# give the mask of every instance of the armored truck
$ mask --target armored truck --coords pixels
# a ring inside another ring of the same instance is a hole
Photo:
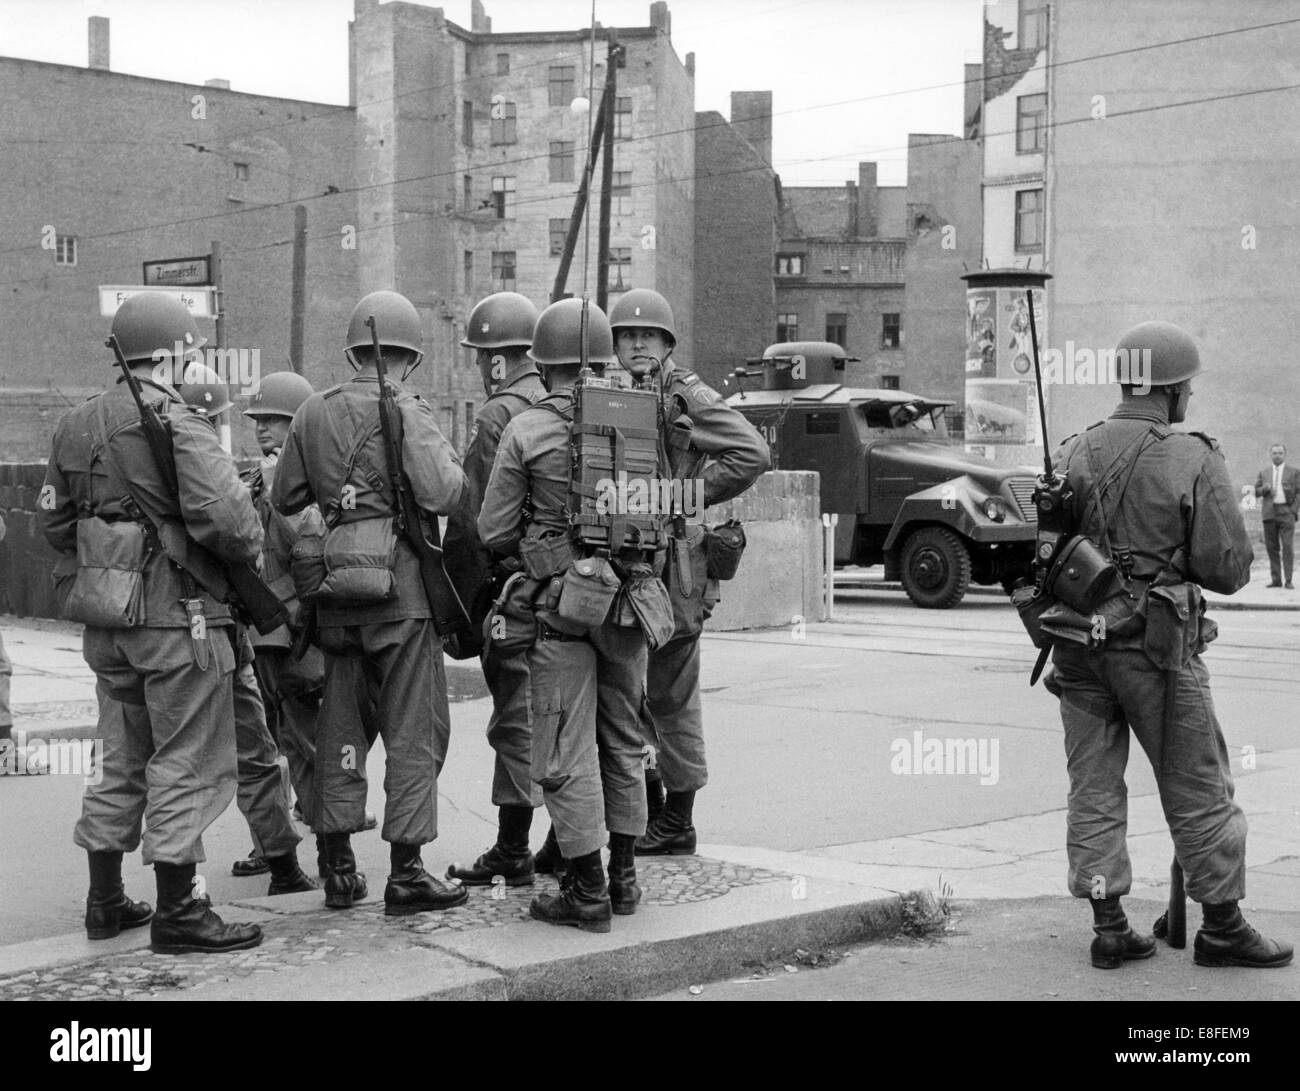
[[[1036,533],[1035,476],[1031,469],[1012,469],[969,455],[947,435],[943,411],[955,403],[896,390],[845,387],[842,382],[850,357],[841,346],[824,342],[799,342],[770,345],[762,356],[732,374],[740,389],[726,400],[757,427],[771,447],[773,469],[819,471],[822,514],[836,513],[835,564],[884,567],[886,579],[900,580],[912,603],[924,608],[950,608],[961,601],[971,583],[1008,587],[1031,570]]]

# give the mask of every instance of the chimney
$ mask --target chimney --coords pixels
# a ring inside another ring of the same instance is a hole
[[[873,162],[859,162],[859,169],[857,201],[858,205],[857,225],[860,238],[875,238],[878,234],[877,164]]]
[[[217,89],[230,90],[231,85],[229,80],[217,78],[205,80],[204,86]]]
[[[660,30],[667,36],[671,38],[671,17],[666,0],[655,0],[650,7],[650,25]]]
[[[481,0],[473,0],[471,7],[471,29],[473,33],[491,34],[491,20],[486,14],[485,8]]]
[[[684,67],[688,76],[693,79],[695,75],[695,52],[688,52],[685,57]]]
[[[110,71],[110,47],[109,18],[102,16],[91,16],[88,20],[88,68],[106,71]]]
[[[772,91],[758,91],[754,92],[731,92],[731,124],[753,147],[764,163],[771,164],[772,142]]]

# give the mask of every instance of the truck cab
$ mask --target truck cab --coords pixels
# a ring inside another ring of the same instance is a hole
[[[970,455],[947,435],[943,413],[953,402],[895,390],[844,387],[842,380],[850,357],[841,346],[825,342],[799,342],[770,345],[761,357],[733,374],[741,389],[726,400],[757,427],[771,448],[773,469],[818,471],[822,513],[836,513],[835,564],[884,567],[886,579],[899,579],[914,604],[927,608],[948,608],[961,601],[970,583],[1010,585],[1031,569],[1036,533],[1036,512],[1031,500],[1036,478],[1032,470],[1001,467]],[[761,378],[761,389],[746,389],[746,381]]]

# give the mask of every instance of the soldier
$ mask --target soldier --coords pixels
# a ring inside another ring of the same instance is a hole
[[[694,796],[707,782],[699,682],[701,632],[718,598],[717,581],[708,577],[704,525],[678,521],[662,576],[674,607],[675,630],[671,641],[650,654],[647,683],[648,705],[652,720],[645,740],[656,747],[657,776],[648,769],[646,783],[651,819],[646,834],[636,844],[637,855],[694,854],[697,840],[693,820]],[[770,465],[770,449],[752,425],[694,373],[670,360],[677,340],[671,308],[662,295],[649,289],[633,289],[620,296],[610,313],[619,361],[640,388],[658,383],[664,406],[661,428],[673,478],[685,483],[702,481],[704,507],[724,502],[744,492]]]
[[[300,838],[291,818],[289,798],[281,771],[278,748],[268,728],[266,710],[253,668],[255,649],[246,626],[236,625],[237,666],[232,678],[237,760],[236,804],[247,822],[254,842],[254,854],[271,873],[267,896],[304,892],[319,888],[299,867],[296,850]],[[187,366],[178,387],[184,400],[212,423],[227,451],[230,441],[228,414],[232,406],[227,385],[216,374],[200,364]]]
[[[267,720],[277,725],[277,741],[288,762],[290,776],[302,818],[315,832],[320,877],[327,876],[325,843],[319,830],[318,799],[315,782],[317,719],[324,687],[324,660],[319,648],[308,644],[300,659],[291,654],[293,636],[287,626],[266,634],[250,634],[256,654],[253,666],[267,709]],[[318,508],[312,504],[292,518],[280,515],[269,502],[275,467],[296,410],[314,392],[307,379],[291,370],[264,376],[243,415],[253,421],[262,457],[260,465],[246,477],[264,528],[263,576],[285,603],[292,618],[301,625],[300,612],[288,566],[292,546],[304,535],[324,537],[325,526]],[[251,860],[237,862],[231,871],[246,874],[262,861],[255,848]]]
[[[452,908],[468,899],[465,889],[439,881],[423,869],[420,847],[436,838],[437,777],[445,758],[449,734],[449,708],[442,652],[414,549],[393,530],[397,500],[380,427],[378,377],[368,318],[374,319],[386,365],[407,375],[422,359],[420,320],[413,304],[394,291],[369,293],[355,308],[347,330],[346,355],[357,373],[352,380],[308,398],[293,417],[276,471],[271,497],[274,508],[288,516],[318,502],[330,530],[323,563],[328,569],[316,600],[319,641],[325,656],[326,682],[317,735],[317,785],[328,863],[326,906],[346,909],[367,894],[364,875],[357,871],[349,835],[364,826],[366,793],[367,718],[376,720],[387,752],[383,838],[390,843],[391,871],[385,890],[385,913],[395,915]],[[459,505],[465,482],[459,459],[438,429],[430,406],[391,377],[403,435],[400,453],[417,504],[429,514],[448,514]]]
[[[462,345],[476,350],[476,359],[488,397],[475,422],[465,459],[466,491],[461,507],[449,519],[446,540],[447,561],[466,571],[457,583],[478,592],[476,609],[471,609],[471,633],[479,633],[492,593],[484,585],[500,586],[509,570],[491,564],[491,554],[478,539],[476,523],[502,433],[511,420],[546,394],[540,375],[528,353],[539,312],[529,299],[514,292],[500,292],[482,299],[472,310]],[[494,703],[486,733],[495,754],[492,802],[498,809],[498,840],[469,867],[451,866],[446,875],[468,886],[489,885],[500,874],[508,885],[526,885],[534,879],[534,859],[528,847],[532,815],[541,798],[530,780],[531,738],[527,716],[528,666],[525,654],[503,657],[494,642],[483,651],[483,672]]]
[[[609,619],[581,632],[564,631],[554,612],[542,610],[537,622],[537,639],[528,652],[532,779],[542,786],[564,868],[560,895],[540,895],[529,906],[533,918],[595,932],[609,932],[612,912],[633,914],[641,893],[636,881],[634,843],[645,828],[645,799],[642,784],[639,714],[644,691],[647,640],[639,628],[619,626]],[[499,554],[517,556],[522,541],[567,535],[570,488],[570,431],[575,403],[574,386],[585,363],[597,371],[614,360],[612,337],[604,313],[581,300],[567,299],[549,305],[538,318],[531,351],[550,394],[507,424],[477,522],[481,542]],[[600,856],[608,828],[611,853],[608,887]],[[525,525],[525,506],[531,507],[531,522]],[[635,553],[614,560],[639,561]],[[582,337],[586,307],[586,344]]]
[[[1132,883],[1126,844],[1127,796],[1124,778],[1131,730],[1152,763],[1160,797],[1189,895],[1202,904],[1203,924],[1195,939],[1195,962],[1204,966],[1282,966],[1292,959],[1292,946],[1263,938],[1243,920],[1237,901],[1244,896],[1246,817],[1235,801],[1227,750],[1210,698],[1209,677],[1199,654],[1218,631],[1204,616],[1201,587],[1229,595],[1248,582],[1253,554],[1226,465],[1215,441],[1202,433],[1174,432],[1168,425],[1185,421],[1192,377],[1202,370],[1196,345],[1186,331],[1153,321],[1130,329],[1117,347],[1120,360],[1144,361],[1150,391],[1126,384],[1112,417],[1063,442],[1053,463],[1073,491],[1074,530],[1102,544],[1125,578],[1126,589],[1146,610],[1112,619],[1101,647],[1057,643],[1047,686],[1059,699],[1070,782],[1067,847],[1071,893],[1090,898],[1095,918],[1092,965],[1106,969],[1154,954],[1154,941],[1131,930],[1119,902]]]
[[[236,766],[231,680],[236,664],[231,613],[159,547],[159,527],[183,525],[187,537],[231,562],[255,563],[263,538],[255,511],[214,431],[155,370],[155,361],[200,348],[204,342],[184,305],[163,295],[139,294],[126,300],[115,314],[111,330],[148,403],[155,405],[168,427],[180,495],[171,495],[144,434],[139,412],[125,383],[94,397],[64,416],[56,429],[46,476],[45,537],[61,555],[56,571],[68,617],[84,621],[83,654],[96,674],[104,752],[102,782],[87,786],[73,840],[88,851],[91,881],[85,923],[91,939],[107,938],[151,920],[152,949],[165,953],[240,950],[262,942],[258,925],[225,924],[196,893],[196,864],[205,859],[200,835],[227,806],[235,792]],[[126,897],[121,880],[121,858],[140,844],[142,818],[144,862],[156,870],[158,913]]]

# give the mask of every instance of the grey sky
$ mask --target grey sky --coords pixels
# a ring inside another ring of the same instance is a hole
[[[982,0],[669,0],[674,44],[679,56],[696,53],[696,108],[729,113],[730,91],[771,89],[774,94],[774,160],[786,184],[838,184],[855,177],[858,159],[878,160],[882,184],[903,184],[908,131],[958,133],[961,127],[963,63],[977,60],[981,42]],[[347,26],[354,6],[347,0],[0,0],[0,54],[80,66],[86,64],[86,18],[101,14],[111,19],[111,67],[119,72],[199,84],[210,78],[228,78],[236,90],[333,103],[347,101]],[[495,32],[584,28],[591,22],[591,0],[484,0]],[[596,18],[608,26],[648,24],[650,0],[596,0]],[[449,0],[440,5],[450,20],[470,26],[470,0]]]

